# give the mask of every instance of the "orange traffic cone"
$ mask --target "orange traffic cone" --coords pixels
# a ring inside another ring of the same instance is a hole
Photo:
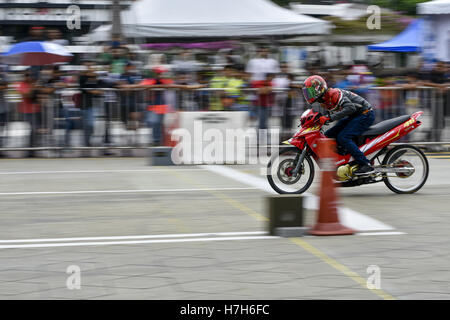
[[[333,180],[336,169],[335,164],[336,160],[333,151],[335,141],[331,139],[320,139],[318,142],[318,149],[319,157],[322,161],[321,166],[322,178],[321,176],[320,195],[320,202],[316,225],[308,232],[313,235],[350,235],[355,233],[354,230],[347,228],[340,224],[337,209],[337,196]]]

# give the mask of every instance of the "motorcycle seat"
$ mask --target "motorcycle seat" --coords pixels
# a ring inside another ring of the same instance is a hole
[[[392,129],[397,126],[406,121],[410,118],[410,115],[404,115],[395,118],[383,121],[371,126],[368,130],[363,133],[362,136],[376,136],[384,133]]]

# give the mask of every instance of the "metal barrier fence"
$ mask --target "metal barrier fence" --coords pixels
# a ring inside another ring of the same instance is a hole
[[[260,108],[255,103],[258,93],[253,89],[212,88],[190,89],[157,89],[153,88],[121,89],[108,88],[96,89],[65,88],[57,90],[54,94],[39,94],[26,100],[21,98],[17,91],[10,89],[4,93],[7,104],[0,111],[0,152],[26,151],[29,155],[38,150],[115,149],[138,149],[164,143],[164,128],[176,128],[177,111],[215,111],[220,110],[247,111],[249,115],[248,127],[257,127],[261,124],[258,119]],[[375,106],[377,122],[420,110],[424,111],[423,125],[406,138],[411,141],[439,142],[450,138],[446,131],[446,117],[450,120],[450,90],[444,90],[428,87],[405,88],[395,87],[374,87],[362,94]],[[270,99],[271,103],[268,126],[283,129],[282,136],[289,136],[296,130],[299,116],[307,107],[299,90],[289,90],[275,89]]]
[[[443,89],[431,87],[418,86],[409,88],[399,87],[375,87],[370,89],[367,95],[368,100],[375,106],[377,117],[377,122],[406,114],[411,114],[417,111],[423,111],[424,113],[420,119],[424,124],[405,138],[411,141],[434,142],[439,142],[450,138],[445,129],[450,127],[446,123],[450,118],[450,92],[449,88]]]

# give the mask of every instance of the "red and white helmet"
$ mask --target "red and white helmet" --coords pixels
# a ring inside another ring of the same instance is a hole
[[[321,77],[317,75],[315,75],[308,77],[304,82],[303,89],[302,87],[303,94],[306,100],[309,104],[311,104],[317,101],[317,99],[318,99],[324,95],[328,88],[325,80]]]

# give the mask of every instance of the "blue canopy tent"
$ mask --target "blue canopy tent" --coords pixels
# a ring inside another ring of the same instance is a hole
[[[423,26],[424,22],[423,19],[417,19],[409,24],[407,28],[393,38],[385,42],[368,46],[368,49],[374,51],[404,52],[417,52],[421,51],[422,43],[421,45],[422,39]]]

